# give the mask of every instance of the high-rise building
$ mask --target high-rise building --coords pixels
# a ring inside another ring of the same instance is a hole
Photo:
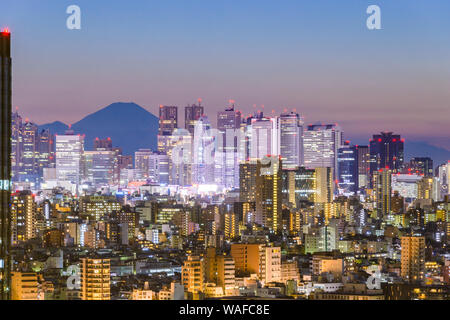
[[[265,156],[270,155],[278,156],[280,154],[279,135],[279,130],[277,118],[270,118],[260,116],[262,117],[252,118],[251,123],[249,128],[250,132],[250,145],[249,150],[251,159],[263,159]]]
[[[21,166],[19,170],[19,179],[25,181],[25,180],[36,181],[38,172],[38,164],[39,154],[37,149],[38,145],[38,127],[33,123],[27,121],[23,124],[22,131],[22,142],[20,146],[22,158],[21,162]]]
[[[185,129],[177,129],[171,138],[170,143],[171,147],[167,153],[169,160],[169,183],[172,185],[187,186],[192,185],[192,181],[193,141],[193,135]]]
[[[365,188],[369,186],[370,184],[370,156],[369,147],[367,146],[357,146],[358,154],[358,175],[359,173],[358,184],[359,188]]]
[[[162,106],[161,104],[159,114],[159,135],[164,136],[171,136],[174,130],[178,128],[178,107],[176,106]]]
[[[300,208],[302,202],[315,202],[316,196],[316,169],[307,169],[303,167],[300,167],[295,170],[283,170],[283,198],[286,203],[292,204],[294,208]]]
[[[21,243],[32,239],[37,236],[37,229],[36,222],[37,206],[33,194],[29,191],[20,191],[11,195],[11,237],[12,245],[17,245]]]
[[[315,203],[323,203],[321,204],[329,203],[333,202],[334,190],[333,169],[329,167],[319,167],[315,169]]]
[[[48,168],[53,167],[55,162],[54,145],[54,138],[49,129],[45,129],[40,131],[38,137],[38,144],[37,148],[38,158],[38,173],[39,179],[43,177],[44,168]]]
[[[416,157],[411,159],[410,164],[410,168],[413,173],[415,173],[423,175],[429,177],[434,175],[433,161],[431,158],[427,157]]]
[[[58,182],[67,182],[79,186],[81,181],[82,157],[84,150],[84,136],[74,134],[73,130],[68,130],[65,135],[56,135],[56,175]]]
[[[143,177],[148,178],[149,176],[149,167],[150,161],[149,163],[150,156],[154,153],[149,149],[139,149],[139,150],[135,152],[135,158],[134,156],[135,165],[135,169],[140,170],[141,170]]]
[[[256,202],[257,195],[260,191],[260,187],[262,180],[261,171],[261,165],[260,161],[255,160],[251,160],[240,164],[240,202]]]
[[[406,281],[413,282],[419,282],[424,279],[425,265],[425,237],[419,236],[402,236],[401,239],[401,275]]]
[[[185,129],[192,135],[194,135],[195,128],[196,122],[197,121],[204,115],[204,108],[201,104],[201,99],[199,99],[198,104],[199,105],[192,104],[194,105],[189,105],[185,107]]]
[[[81,300],[110,300],[111,295],[110,290],[111,285],[110,274],[110,259],[81,258],[81,274],[80,278],[81,286]]]
[[[215,143],[215,138],[213,134],[211,124],[209,120],[206,116],[202,116],[196,123],[194,134],[192,162],[192,184],[215,184]]]
[[[442,199],[445,195],[450,194],[450,161],[449,159],[448,163],[445,163],[439,166],[436,170],[436,175],[438,179],[439,182],[440,192]]]
[[[390,169],[393,173],[397,173],[401,168],[403,164],[404,160],[404,141],[400,135],[395,135],[391,132],[383,132],[377,135],[373,135],[373,137],[370,141],[370,170],[371,174],[381,169]]]
[[[256,222],[270,229],[271,231],[276,232],[280,231],[282,227],[282,161],[276,156],[271,156],[267,164],[262,162],[261,169],[261,184],[255,187],[261,190],[256,193]]]
[[[20,148],[22,141],[22,118],[19,114],[17,109],[13,114],[12,112],[11,139],[11,168],[12,180],[15,181],[19,171],[21,158],[22,157],[21,152],[21,148]]]
[[[91,184],[95,188],[103,187],[106,186],[114,184],[114,170],[117,165],[117,159],[115,151],[107,151],[102,148],[100,148],[94,151],[84,151],[82,159],[83,178],[83,183]]]
[[[350,146],[347,142],[343,147],[339,148],[338,153],[338,185],[340,190],[344,193],[350,193],[354,194],[358,191],[359,185],[358,158],[358,146]]]
[[[11,179],[11,132],[12,86],[12,71],[11,48],[11,39],[9,30],[5,29],[0,34],[0,125],[0,220],[0,300],[5,300],[10,298],[11,263],[10,240],[11,242],[10,207]]]
[[[336,124],[315,124],[313,125],[309,125],[307,129],[304,133],[304,137],[303,141],[304,147],[304,159],[305,167],[312,169],[320,167],[329,167],[333,169],[334,177],[337,177],[337,156],[339,148],[343,145],[343,134],[341,128]]]
[[[149,166],[148,164],[149,171],[149,175],[148,177],[152,182],[164,185],[169,185],[169,156],[165,154],[158,153],[154,153],[149,156]]]
[[[381,169],[374,172],[373,175],[373,186],[376,204],[377,216],[380,219],[385,217],[391,213],[391,207],[392,185],[392,174],[391,170],[387,169]]]
[[[215,155],[216,161],[215,171],[216,183],[227,188],[237,188],[239,185],[239,161],[238,152],[239,142],[238,137],[241,121],[241,114],[239,111],[235,111],[234,104],[223,111],[218,112],[217,117],[218,138],[219,138]]]
[[[302,165],[303,165],[303,121],[297,113],[292,112],[290,113],[282,113],[278,119],[278,125],[280,132],[280,153],[283,163],[283,169],[293,170]]]
[[[434,179],[435,178],[431,177],[426,176],[428,177],[424,177],[419,181],[417,183],[417,199],[433,199]]]

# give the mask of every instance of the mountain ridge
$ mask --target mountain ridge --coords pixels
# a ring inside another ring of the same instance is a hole
[[[137,104],[132,102],[116,102],[86,116],[79,121],[71,125],[71,129],[77,134],[85,134],[85,148],[88,150],[93,148],[93,141],[97,138],[104,139],[110,137],[114,147],[121,147],[124,155],[134,155],[135,151],[141,148],[157,150],[158,118]],[[40,125],[38,129],[50,129],[52,134],[64,134],[69,127],[68,125],[60,121],[56,121],[51,123]]]

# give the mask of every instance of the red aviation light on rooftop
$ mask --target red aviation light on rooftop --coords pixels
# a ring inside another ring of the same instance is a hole
[[[2,33],[9,34],[10,34],[10,31],[8,27],[5,27],[2,31]]]

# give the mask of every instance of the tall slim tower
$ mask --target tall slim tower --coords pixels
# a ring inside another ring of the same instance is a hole
[[[0,300],[6,300],[10,298],[10,291],[11,271],[10,242],[11,238],[10,231],[10,213],[11,173],[11,161],[10,157],[11,151],[11,122],[12,94],[12,72],[11,49],[11,40],[9,31],[6,28],[0,35]]]
[[[280,155],[282,156],[283,164],[283,169],[294,170],[303,164],[303,121],[297,113],[292,112],[290,113],[283,113],[278,119],[279,123],[280,135]]]
[[[381,169],[373,173],[373,183],[374,187],[375,197],[377,212],[377,217],[380,219],[385,217],[391,213],[391,207],[392,185],[392,176],[391,173],[393,172],[388,169]]]
[[[216,155],[216,183],[227,188],[234,188],[239,187],[239,162],[238,151],[239,145],[238,136],[241,120],[241,114],[239,111],[235,111],[234,104],[223,111],[218,112],[217,117],[217,126],[220,136],[218,143]]]

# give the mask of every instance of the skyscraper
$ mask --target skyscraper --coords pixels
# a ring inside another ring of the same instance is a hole
[[[56,135],[56,176],[59,183],[69,183],[73,185],[80,186],[82,163],[81,163],[84,150],[84,136],[74,134],[73,130],[67,130],[65,135]]]
[[[388,169],[381,169],[378,171],[374,172],[373,177],[373,185],[375,197],[376,206],[377,210],[377,218],[380,219],[385,217],[391,213],[391,202],[392,188],[391,171]]]
[[[149,174],[149,162],[150,156],[154,153],[149,149],[139,149],[139,150],[135,152],[135,160],[134,158],[135,164],[135,169],[140,170],[143,177],[148,178]]]
[[[240,164],[240,202],[256,202],[257,195],[260,191],[260,188],[257,186],[260,186],[262,181],[261,170],[261,165],[260,161],[255,160],[251,160]]]
[[[43,169],[48,168],[54,165],[55,158],[54,155],[54,138],[49,129],[46,129],[41,131],[38,135],[37,147],[38,161],[38,176],[42,178],[43,174]]]
[[[315,169],[315,174],[316,178],[315,183],[315,203],[325,204],[333,202],[334,188],[333,173],[333,169],[329,167],[321,167]]]
[[[261,166],[260,172],[261,176],[261,184],[255,187],[261,190],[257,193],[256,200],[256,221],[265,227],[269,228],[271,231],[276,232],[280,231],[282,224],[282,162],[277,155],[269,157],[270,162],[265,159]]]
[[[292,113],[283,113],[278,119],[279,124],[278,125],[280,132],[280,154],[282,158],[283,164],[283,169],[293,170],[302,165],[303,163],[303,122],[298,113],[290,112]]]
[[[304,159],[305,167],[312,169],[320,167],[329,167],[333,169],[335,178],[337,175],[337,158],[338,150],[343,143],[342,130],[337,124],[315,124],[313,125],[309,125],[307,129],[304,133]]]
[[[117,164],[116,162],[117,160],[115,151],[109,151],[98,149],[98,150],[92,151],[85,151],[82,158],[83,160],[83,183],[87,183],[91,185],[95,188],[103,187],[114,183],[114,169]]]
[[[411,159],[410,164],[410,168],[413,173],[421,174],[425,176],[429,177],[434,175],[433,161],[431,158],[427,157],[415,157]]]
[[[193,184],[214,184],[215,180],[214,178],[215,156],[215,138],[212,133],[211,124],[207,117],[203,116],[197,121],[194,134],[193,148],[192,181]]]
[[[239,159],[238,154],[239,140],[238,142],[239,134],[238,136],[241,120],[241,114],[239,111],[235,111],[234,104],[223,111],[218,112],[217,119],[217,125],[219,137],[216,154],[216,183],[227,188],[235,188],[239,186]]]
[[[316,197],[316,169],[307,169],[303,167],[299,167],[295,170],[285,170],[283,167],[283,198],[287,203],[291,203],[295,208],[300,208],[302,202],[314,202]]]
[[[12,180],[15,181],[19,171],[20,166],[21,154],[21,149],[20,147],[22,139],[21,131],[22,129],[22,118],[19,114],[17,110],[12,114],[11,137],[11,172]]]
[[[400,135],[395,135],[391,132],[383,132],[378,135],[373,135],[373,139],[370,140],[370,170],[371,174],[378,170],[386,168],[392,170],[393,173],[397,173],[397,171],[401,169],[404,159],[404,141]]]
[[[357,146],[358,154],[358,174],[359,172],[358,184],[360,188],[367,187],[369,186],[370,182],[370,156],[369,147],[367,146]]]
[[[251,120],[251,126],[249,129],[251,130],[250,139],[250,158],[255,159],[262,159],[268,155],[273,155],[277,156],[280,154],[279,141],[279,132],[278,123],[276,118],[269,118],[260,116],[261,117],[253,118]]]
[[[173,132],[177,127],[178,129],[178,107],[176,106],[160,106],[159,117],[159,135],[164,136],[171,136]]]
[[[201,99],[199,99],[198,105],[192,104],[194,105],[189,105],[185,107],[185,129],[192,135],[194,135],[195,125],[197,120],[198,121],[204,114],[204,108],[201,104]]]
[[[355,194],[358,190],[359,175],[358,172],[358,148],[355,146],[351,146],[347,144],[338,150],[338,185],[340,190],[345,193],[351,193]]]
[[[12,88],[12,71],[11,48],[11,39],[9,31],[6,29],[0,33],[0,125],[0,218],[0,300],[5,300],[10,298],[11,265],[10,246],[11,237],[10,212],[11,174],[11,128]]]

